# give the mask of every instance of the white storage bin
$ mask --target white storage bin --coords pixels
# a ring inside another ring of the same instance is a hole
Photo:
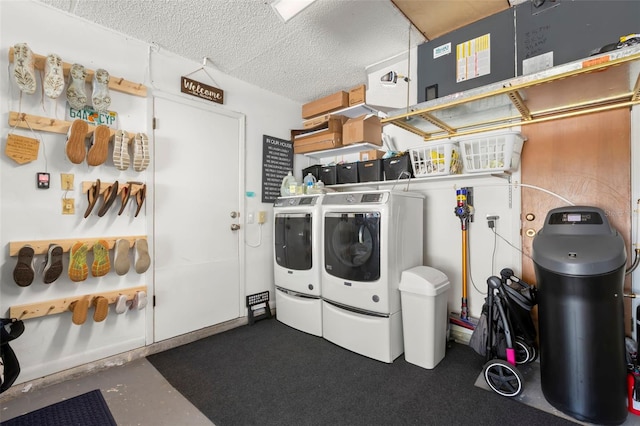
[[[519,165],[521,152],[525,138],[518,132],[510,131],[486,135],[477,135],[473,138],[466,139],[458,141],[460,146],[465,172],[468,173],[494,171],[506,171],[517,170]]]
[[[433,369],[444,358],[446,350],[446,334],[448,321],[447,304],[450,285],[448,277],[442,272],[434,268],[426,266],[418,266],[402,272],[399,287],[401,297],[405,360],[410,363],[428,369]]]
[[[459,152],[458,143],[454,141],[436,144],[432,143],[426,143],[422,146],[408,149],[415,177],[419,177],[454,174],[458,174],[462,172],[462,165]]]

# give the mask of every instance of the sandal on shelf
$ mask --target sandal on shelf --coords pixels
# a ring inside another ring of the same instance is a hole
[[[90,214],[95,205],[100,194],[100,181],[99,179],[87,190],[88,202],[88,206],[86,212],[85,210],[84,218],[87,218]]]
[[[18,252],[18,260],[13,272],[14,280],[19,287],[27,287],[32,283],[35,276],[35,270],[33,265],[35,252],[31,245],[24,245]]]
[[[125,313],[128,307],[128,299],[127,295],[122,294],[117,297],[115,305],[115,311],[117,314],[121,314]]]
[[[130,263],[129,254],[130,244],[129,240],[123,239],[119,239],[115,241],[114,252],[114,269],[118,275],[125,275],[129,271],[130,267]]]
[[[107,187],[103,194],[104,200],[103,204],[98,212],[98,216],[100,217],[104,216],[113,203],[118,194],[118,189],[119,185],[117,180],[115,182]]]
[[[125,208],[128,203],[130,197],[132,184],[133,183],[129,182],[124,186],[123,186],[120,193],[121,205],[118,215],[122,214]]]
[[[136,192],[136,198],[137,208],[134,217],[137,217],[141,209],[146,197],[146,184],[143,184],[141,188]]]
[[[90,296],[85,296],[73,302],[69,305],[69,311],[73,312],[72,317],[72,323],[78,325],[82,325],[86,321],[90,302]]]
[[[93,318],[95,322],[100,322],[105,320],[108,314],[109,308],[109,303],[108,299],[102,296],[98,296],[93,299],[92,305],[95,307]]]
[[[70,258],[68,270],[68,274],[70,279],[75,282],[80,282],[86,280],[89,272],[88,270],[87,259],[88,246],[82,242],[77,242],[70,248]]]
[[[93,248],[93,261],[91,270],[93,277],[98,277],[106,275],[110,271],[111,265],[109,255],[109,246],[107,241],[103,240],[99,240],[94,243]]]

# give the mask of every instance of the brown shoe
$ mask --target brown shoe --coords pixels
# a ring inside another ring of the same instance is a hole
[[[108,299],[102,296],[98,296],[94,298],[92,303],[95,308],[93,318],[95,322],[100,322],[106,319],[109,309],[109,303]]]
[[[35,276],[35,270],[33,266],[35,252],[31,245],[26,245],[19,249],[17,263],[14,269],[13,274],[14,280],[16,284],[22,287],[28,286],[32,283]]]
[[[88,124],[82,120],[76,119],[78,120],[74,120],[69,130],[66,146],[66,154],[70,161],[75,164],[79,164],[84,161],[86,154],[86,147],[85,142],[88,132]]]
[[[134,217],[137,217],[139,213],[146,198],[146,184],[142,184],[144,185],[137,191],[135,196],[137,205],[136,211]]]
[[[95,183],[89,188],[87,192],[88,202],[88,206],[83,217],[86,218],[89,216],[97,201],[100,195],[99,190],[100,192],[100,181],[98,178]]]
[[[100,217],[104,216],[113,203],[118,194],[119,185],[117,180],[113,184],[109,185],[103,194],[104,200],[103,204],[98,212],[98,216]]]
[[[91,166],[97,166],[104,163],[107,160],[110,136],[110,131],[108,127],[104,125],[98,125],[93,132],[92,142],[87,155],[87,163]]]
[[[69,305],[69,309],[72,313],[72,323],[78,325],[82,325],[86,321],[90,302],[90,296],[85,296],[73,302]]]

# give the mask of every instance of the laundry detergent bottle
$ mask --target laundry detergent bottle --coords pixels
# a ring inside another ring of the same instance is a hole
[[[281,191],[280,191],[282,196],[286,196],[295,195],[296,193],[297,182],[291,171],[290,170],[286,176],[283,179],[281,186]]]
[[[308,173],[304,178],[304,193],[307,194],[312,194],[316,183],[316,178],[310,173]]]

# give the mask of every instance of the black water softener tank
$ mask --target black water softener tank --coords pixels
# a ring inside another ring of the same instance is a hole
[[[626,367],[623,298],[626,252],[623,238],[609,223],[603,211],[596,207],[573,206],[554,209],[548,213],[543,227],[534,238],[532,255],[537,282],[541,383],[543,393],[548,402],[561,411],[579,420],[602,424],[621,424],[627,417],[626,396]]]

